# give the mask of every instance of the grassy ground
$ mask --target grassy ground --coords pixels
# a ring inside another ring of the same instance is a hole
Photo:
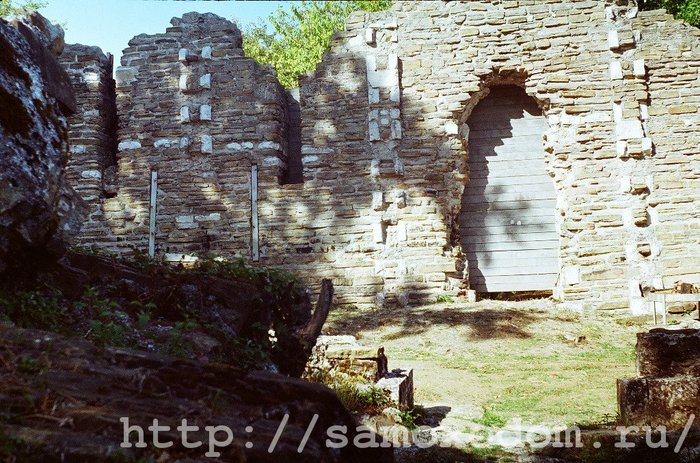
[[[649,328],[647,319],[618,319],[602,314],[587,316],[559,309],[547,299],[515,302],[483,301],[473,304],[458,303],[380,310],[362,310],[345,306],[333,312],[327,327],[328,334],[355,334],[364,345],[384,345],[391,367],[414,368],[416,402],[427,407],[444,406],[460,409],[462,413],[487,425],[501,426],[513,418],[521,418],[523,423],[550,425],[592,424],[614,421],[616,414],[616,378],[635,376],[635,333]]]

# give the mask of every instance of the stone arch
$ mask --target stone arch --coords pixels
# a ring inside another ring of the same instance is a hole
[[[451,239],[452,245],[458,247],[457,267],[465,285],[480,292],[489,292],[512,291],[506,287],[496,285],[494,291],[486,290],[482,284],[475,284],[477,279],[483,281],[483,275],[476,275],[480,271],[476,267],[478,258],[464,238],[469,228],[473,232],[479,228],[478,219],[465,226],[465,213],[464,208],[465,194],[473,194],[476,183],[472,183],[472,173],[474,156],[470,156],[470,120],[481,103],[488,104],[490,95],[498,93],[502,95],[508,88],[510,92],[522,92],[522,99],[529,102],[523,109],[530,112],[530,117],[538,117],[541,137],[540,160],[532,162],[540,164],[541,170],[532,173],[532,179],[522,183],[535,184],[540,181],[544,191],[536,191],[531,202],[523,202],[525,210],[528,204],[540,206],[535,201],[539,195],[546,196],[546,207],[540,208],[532,212],[540,214],[547,208],[550,214],[539,223],[536,217],[528,217],[529,225],[523,221],[523,229],[536,234],[535,239],[541,240],[546,235],[550,248],[541,255],[547,265],[543,267],[548,273],[546,289],[535,284],[529,289],[525,286],[514,286],[512,290],[551,290],[556,293],[561,263],[559,258],[561,242],[560,221],[561,194],[558,190],[557,173],[552,166],[552,150],[550,142],[555,131],[547,121],[548,101],[538,98],[535,82],[524,71],[497,71],[481,79],[478,90],[470,94],[458,118],[456,134],[464,148],[464,171],[463,180],[459,186],[459,204],[453,209]],[[497,231],[506,234],[505,239],[522,240],[524,235],[519,235],[515,229],[521,227],[507,227],[510,231]],[[480,182],[480,187],[489,187],[489,179],[475,179],[474,182]],[[520,266],[527,253],[523,253],[519,258],[517,252],[513,258],[520,259]],[[521,223],[517,218],[513,218],[513,226]],[[512,219],[508,213],[499,219]],[[503,192],[505,198],[515,190]],[[516,273],[524,274],[523,269],[519,268]],[[522,188],[534,190],[534,185]],[[538,277],[529,280],[543,280]]]

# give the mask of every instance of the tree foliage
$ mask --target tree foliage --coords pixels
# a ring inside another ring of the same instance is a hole
[[[700,27],[700,0],[640,0],[640,6],[642,10],[649,10],[663,8],[665,9],[676,18],[681,19],[696,27]]]
[[[45,2],[34,0],[0,0],[0,17],[10,16],[11,15],[20,14],[35,10],[41,7],[45,6]]]
[[[246,55],[264,64],[271,64],[276,70],[278,79],[285,87],[292,88],[298,86],[298,76],[313,70],[329,46],[333,33],[343,28],[345,19],[354,11],[360,10],[369,11],[378,11],[388,9],[391,5],[391,0],[370,0],[356,1],[304,1],[292,4],[288,11],[280,7],[268,19],[271,31],[263,20],[244,29],[244,48]]]

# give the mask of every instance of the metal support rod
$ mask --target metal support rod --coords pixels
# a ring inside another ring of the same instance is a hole
[[[251,250],[252,260],[255,262],[259,261],[260,257],[259,248],[259,227],[258,204],[258,166],[254,163],[251,167],[251,181],[250,186],[251,208]]]
[[[157,183],[158,175],[156,170],[151,171],[149,209],[149,230],[148,253],[149,257],[153,258],[155,255],[156,222],[157,212],[157,189],[158,185]]]

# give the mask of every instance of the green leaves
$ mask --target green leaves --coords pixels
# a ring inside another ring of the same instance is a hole
[[[3,17],[11,15],[20,14],[35,10],[44,6],[46,3],[42,1],[30,0],[0,0],[0,17]]]
[[[287,11],[280,7],[269,19],[271,31],[262,20],[244,30],[244,42],[243,47],[246,55],[263,64],[268,64],[276,69],[278,79],[286,88],[298,87],[298,77],[313,70],[321,60],[324,53],[328,48],[334,32],[343,28],[345,20],[350,13],[357,10],[372,11],[385,10],[391,6],[391,0],[363,1],[304,1],[291,5]]]
[[[650,10],[662,8],[666,9],[668,13],[679,19],[683,20],[696,27],[700,27],[700,0],[641,0],[640,4],[641,10]]]

